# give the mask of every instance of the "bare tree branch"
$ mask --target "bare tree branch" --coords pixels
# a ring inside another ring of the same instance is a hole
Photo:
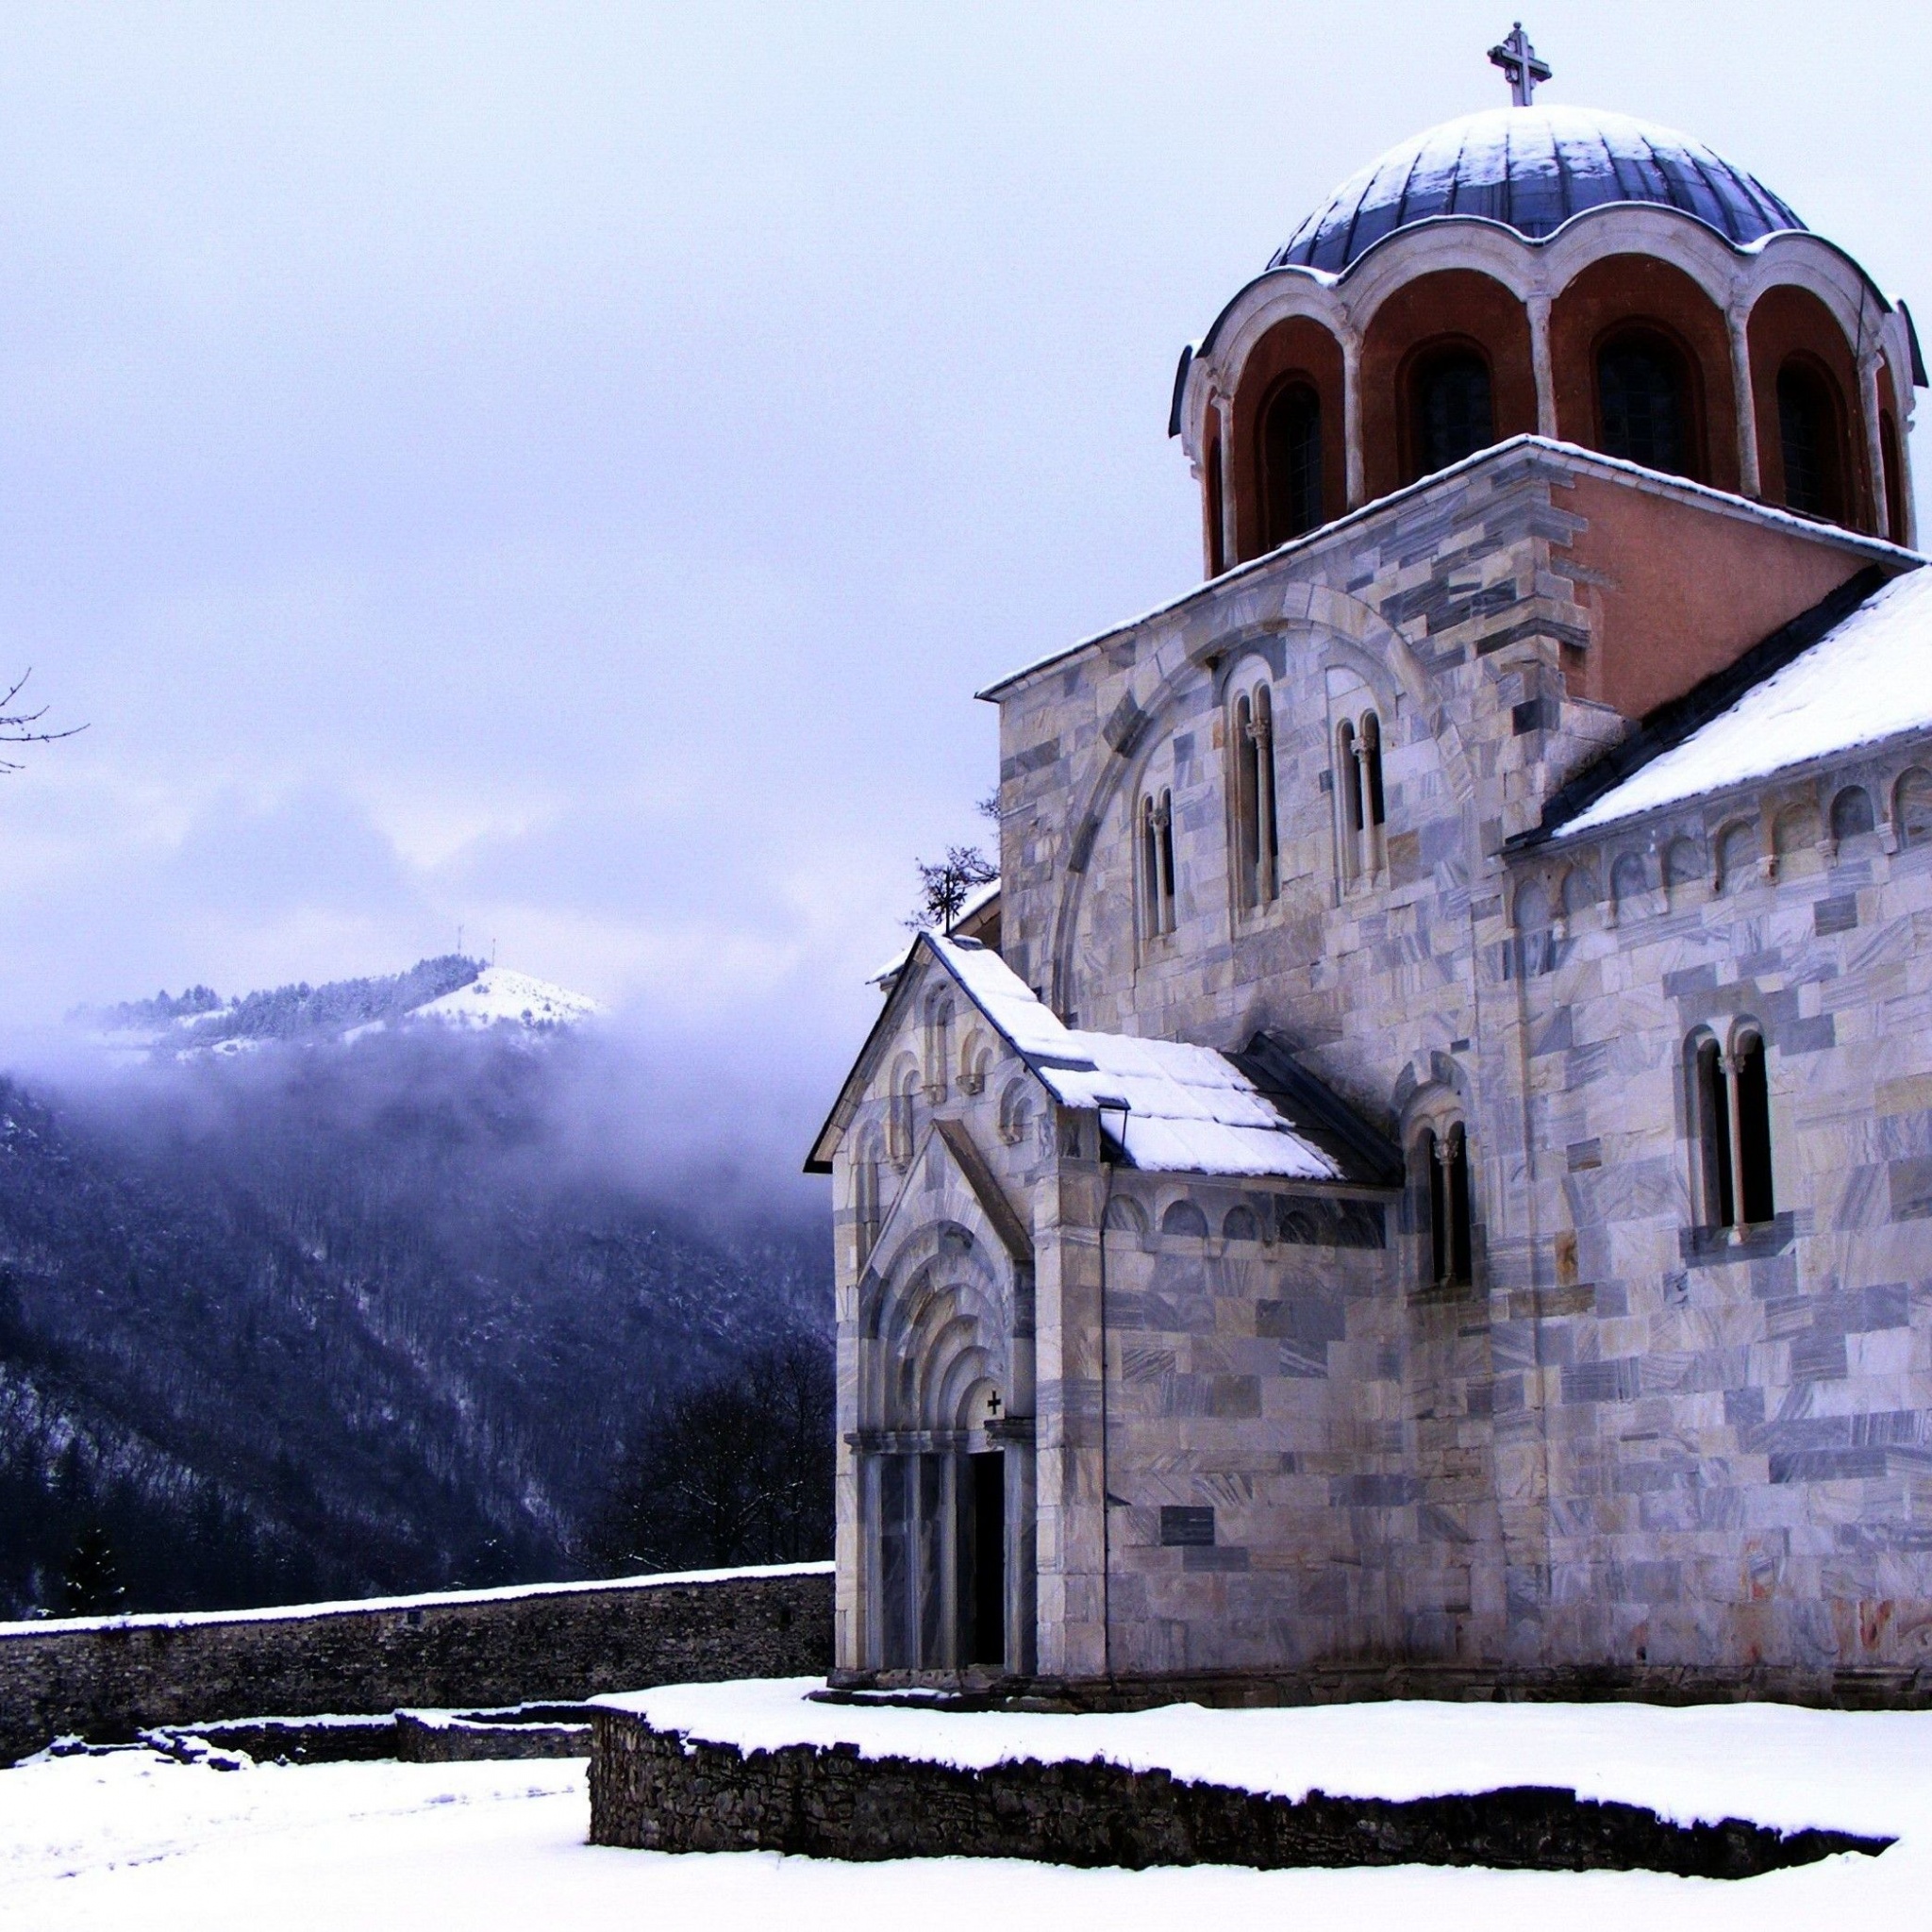
[[[30,666],[0,697],[0,744],[18,745],[51,743],[76,735],[88,727],[84,724],[58,730],[34,729],[45,715],[46,707],[31,711],[14,711],[11,708],[32,675]],[[0,774],[21,770],[19,762],[0,758]]]

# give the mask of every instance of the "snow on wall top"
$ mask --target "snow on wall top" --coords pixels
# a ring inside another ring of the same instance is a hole
[[[975,943],[927,934],[924,937],[975,1004],[1063,1106],[1102,1109],[1105,1128],[1119,1141],[1128,1160],[1139,1170],[1338,1181],[1346,1177],[1337,1160],[1304,1138],[1248,1077],[1216,1050],[1188,1043],[1068,1028],[993,951]]]
[[[1559,830],[1562,837],[1591,831],[1640,814],[1913,729],[1932,728],[1932,570],[1920,569],[1891,582],[1786,666],[1748,691],[1730,708],[1614,787]]]
[[[1314,1791],[1396,1801],[1533,1784],[1574,1790],[1581,1799],[1643,1805],[1683,1824],[1741,1816],[1786,1831],[1812,1826],[1893,1833],[1918,1828],[1932,1714],[1816,1711],[1766,1704],[1666,1708],[1637,1704],[1465,1704],[1414,1700],[1292,1708],[1217,1709],[1183,1703],[1116,1714],[974,1711],[815,1701],[819,1679],[774,1679],[675,1686],[595,1697],[591,1704],[638,1715],[655,1729],[750,1751],[846,1744],[867,1758],[900,1757],[976,1770],[1011,1762],[1103,1762],[1298,1800]]]
[[[1535,106],[1485,110],[1444,123],[1389,150],[1338,188],[1327,203],[1307,217],[1267,266],[1298,266],[1339,275],[1388,234],[1434,217],[1463,216],[1492,220],[1529,239],[1541,239],[1589,208],[1621,203],[1651,204],[1688,213],[1740,247],[1805,225],[1788,206],[1751,175],[1691,137],[1624,115],[1576,107]]]
[[[333,1600],[228,1610],[156,1612],[86,1618],[45,1618],[0,1622],[0,1640],[58,1637],[78,1632],[264,1623],[323,1617],[404,1612],[426,1608],[466,1607],[542,1597],[723,1583],[739,1580],[835,1573],[830,1560],[646,1574],[608,1578],[423,1592],[400,1596]]]

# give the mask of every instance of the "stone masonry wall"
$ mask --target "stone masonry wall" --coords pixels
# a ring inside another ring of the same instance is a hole
[[[592,1712],[591,1842],[672,1852],[763,1850],[864,1861],[905,1857],[1015,1857],[1083,1866],[1237,1864],[1264,1869],[1421,1863],[1540,1870],[1654,1870],[1711,1878],[1740,1878],[1848,1851],[1878,1854],[1890,1840],[1819,1831],[1781,1834],[1739,1819],[1682,1827],[1637,1806],[1579,1800],[1573,1790],[1532,1787],[1401,1802],[1310,1794],[1297,1801],[1104,1763],[1020,1761],[974,1771],[902,1757],[861,1758],[855,1747],[791,1746],[750,1752],[657,1730],[631,1712]]]
[[[829,1566],[738,1573],[705,1581],[639,1580],[376,1601],[352,1607],[0,1626],[0,1763],[10,1762],[71,1732],[107,1741],[148,1726],[260,1715],[387,1712],[399,1707],[474,1707],[588,1695],[662,1683],[824,1673],[830,1666],[832,1578]]]

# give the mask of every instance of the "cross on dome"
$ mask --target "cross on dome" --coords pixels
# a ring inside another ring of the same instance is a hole
[[[1510,85],[1513,103],[1518,106],[1531,106],[1535,86],[1551,78],[1553,71],[1547,62],[1540,58],[1519,21],[1513,24],[1511,34],[1489,51],[1488,59],[1502,71]]]

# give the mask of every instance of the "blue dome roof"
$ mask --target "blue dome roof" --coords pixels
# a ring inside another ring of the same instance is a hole
[[[1548,235],[1585,209],[1618,203],[1644,203],[1674,208],[1694,217],[1738,245],[1805,225],[1787,205],[1750,175],[1687,136],[1622,115],[1584,108],[1531,107],[1500,108],[1449,121],[1396,147],[1345,182],[1324,208],[1308,217],[1269,262],[1270,269],[1296,265],[1340,274],[1386,235],[1433,217],[1463,214],[1500,223],[1533,240]]]

